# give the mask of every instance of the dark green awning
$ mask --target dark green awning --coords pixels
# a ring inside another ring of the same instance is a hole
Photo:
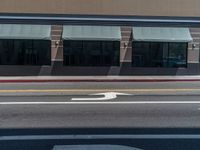
[[[0,24],[0,39],[27,39],[44,40],[50,40],[51,38],[51,26],[49,25],[34,25],[16,24]]]
[[[62,36],[64,40],[88,40],[105,41],[120,41],[121,39],[121,32],[120,27],[110,26],[81,26],[65,25],[63,31],[63,36]]]
[[[176,28],[154,27],[133,27],[133,40],[136,41],[141,41],[158,42],[191,42],[192,40],[192,38],[190,34],[189,28]]]

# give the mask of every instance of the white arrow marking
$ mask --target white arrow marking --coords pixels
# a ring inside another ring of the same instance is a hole
[[[104,97],[96,98],[72,98],[72,101],[95,101],[110,100],[118,98],[117,97],[117,95],[133,95],[131,94],[122,93],[114,92],[107,92],[105,93],[90,94],[93,95],[104,95]]]

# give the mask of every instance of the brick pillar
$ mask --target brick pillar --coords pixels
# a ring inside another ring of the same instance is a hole
[[[120,61],[121,63],[126,62],[131,63],[132,61],[132,27],[121,27],[121,31],[122,37],[120,49]]]
[[[190,32],[193,39],[193,42],[189,43],[188,48],[188,63],[199,63],[199,56],[200,40],[200,28],[190,28]],[[195,47],[193,47],[193,44],[195,44]]]
[[[51,32],[52,43],[51,44],[51,58],[52,62],[57,61],[58,61],[62,62],[63,60],[63,45],[62,38],[63,26],[61,25],[52,25]]]

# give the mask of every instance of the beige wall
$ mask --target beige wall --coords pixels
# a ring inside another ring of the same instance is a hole
[[[200,0],[1,0],[0,8],[0,12],[24,13],[45,13],[68,14],[99,14],[120,15],[136,15],[159,16],[200,16]]]
[[[193,39],[193,42],[189,43],[188,48],[188,63],[199,63],[199,55],[200,49],[199,51],[200,45],[200,28],[190,28],[190,32]],[[191,46],[194,44],[195,44],[195,47]]]
[[[122,37],[120,47],[120,62],[132,62],[132,27],[127,27],[123,26],[125,27],[121,27],[121,33]]]

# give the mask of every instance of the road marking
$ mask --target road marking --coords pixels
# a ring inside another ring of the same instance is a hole
[[[85,101],[87,102],[0,102],[0,105],[80,105],[97,104],[200,104],[200,101],[126,101],[122,102],[124,101],[110,102],[89,102]]]
[[[196,91],[200,91],[200,89],[191,89],[187,88],[189,89],[28,89],[12,90],[0,90],[0,93],[42,93],[46,92],[50,93],[63,92],[185,92],[189,91],[187,92]]]
[[[0,136],[0,141],[19,141],[24,140],[22,141],[33,140],[77,140],[75,139],[82,140],[101,139],[200,139],[200,135],[196,134],[146,134],[130,135],[126,135],[120,134],[122,135],[117,135],[113,134],[115,135],[25,135],[7,136]]]
[[[117,97],[117,95],[132,95],[130,94],[123,93],[111,92],[107,92],[103,93],[91,94],[89,95],[104,95],[104,97],[96,98],[73,98],[70,100],[75,101],[95,101],[110,100],[118,98]]]

